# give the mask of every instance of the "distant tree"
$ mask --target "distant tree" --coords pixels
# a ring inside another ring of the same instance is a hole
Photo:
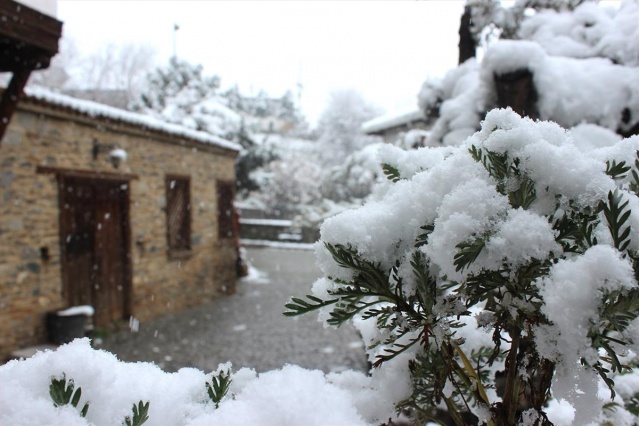
[[[362,134],[361,127],[364,122],[380,115],[381,111],[363,98],[358,91],[351,89],[344,89],[331,92],[328,103],[319,120],[317,128],[318,142],[322,147],[323,159],[326,164],[332,165],[339,164],[350,154],[370,143],[377,141],[377,139]]]
[[[206,98],[214,96],[220,85],[220,79],[216,76],[207,77],[202,74],[202,65],[194,65],[172,56],[167,67],[160,67],[148,74],[146,88],[136,105],[136,109],[149,110],[161,113],[171,103],[177,103],[188,110],[190,106]]]
[[[321,169],[317,164],[309,160],[306,156],[294,155],[292,159],[272,161],[264,170],[260,189],[260,197],[270,214],[283,217],[291,217],[300,212],[303,207],[318,203],[322,199],[319,190],[319,182],[321,175]]]
[[[247,96],[242,94],[237,85],[221,93],[228,106],[242,115],[245,119],[248,129],[257,133],[285,133],[298,137],[308,136],[308,123],[295,101],[293,93],[289,90],[280,97],[271,97],[261,89],[256,96]]]
[[[279,155],[269,145],[257,144],[246,144],[236,162],[236,173],[237,193],[239,197],[246,198],[253,192],[260,192],[261,187],[265,182],[259,178],[259,171],[264,169],[267,165],[276,160],[279,159]]]
[[[221,93],[221,96],[225,98],[227,102],[228,107],[236,111],[246,111],[246,104],[244,100],[245,97],[240,93],[239,86],[236,84],[231,87],[225,91]]]
[[[52,58],[50,66],[46,69],[31,73],[29,81],[29,85],[34,85],[54,90],[60,90],[66,88],[71,82],[71,77],[70,73],[72,69],[78,67],[80,60],[80,56],[75,41],[71,38],[65,36],[60,39],[59,53]]]
[[[467,0],[467,10],[470,9],[470,29],[475,38],[477,45],[485,45],[495,38],[506,39],[518,39],[517,33],[527,14],[531,11],[551,10],[560,11],[573,10],[584,2],[595,2],[599,0],[517,0],[509,7],[503,7],[501,0]]]
[[[120,45],[110,44],[99,50],[87,55],[80,54],[74,39],[66,36],[61,39],[60,46],[60,51],[53,59],[49,69],[32,73],[29,84],[44,87],[56,91],[68,91],[78,96],[92,100],[99,101],[103,99],[101,92],[114,90],[123,92],[125,97],[124,104],[134,101],[139,94],[147,74],[152,69],[155,52],[151,47],[129,43]]]
[[[343,163],[329,168],[325,169],[320,182],[320,190],[323,197],[337,203],[345,202],[350,203],[355,201],[364,199],[370,195],[374,184],[383,178],[383,173],[381,168],[377,159],[377,152],[381,143],[376,143],[368,145],[346,157]]]
[[[114,44],[108,44],[101,49],[82,59],[76,78],[79,87],[100,90],[120,90],[125,92],[128,102],[134,101],[138,97],[145,82],[147,73],[153,68],[155,52],[151,46],[127,43],[118,45]]]

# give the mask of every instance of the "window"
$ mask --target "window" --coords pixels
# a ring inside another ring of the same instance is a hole
[[[172,257],[190,253],[191,245],[191,227],[190,194],[190,178],[182,176],[173,176],[167,175],[165,179],[166,191],[167,234],[169,253]]]
[[[219,239],[227,239],[237,236],[238,230],[235,229],[237,225],[233,206],[234,192],[234,186],[233,182],[228,182],[218,181],[217,186],[218,218],[218,231]]]

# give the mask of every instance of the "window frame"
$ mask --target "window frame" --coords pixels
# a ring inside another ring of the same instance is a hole
[[[190,257],[192,253],[191,235],[192,233],[192,216],[191,181],[191,177],[187,175],[165,174],[166,226],[167,252],[170,259],[182,259]],[[182,187],[185,194],[182,198],[182,210],[186,212],[177,222],[171,220],[172,213],[178,208],[176,203],[179,203],[179,198],[175,198],[171,192],[171,182],[176,182],[176,186]],[[178,238],[172,237],[176,234],[179,234]]]
[[[216,183],[217,209],[217,217],[218,239],[220,241],[227,241],[239,238],[239,233],[235,228],[234,221],[237,220],[234,204],[235,194],[235,182],[228,180],[217,180]],[[229,203],[226,205],[222,205],[223,195],[230,194]],[[226,210],[230,207],[230,215],[225,213],[222,207],[227,207]]]

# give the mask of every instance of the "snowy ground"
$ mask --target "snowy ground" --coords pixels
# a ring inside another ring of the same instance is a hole
[[[254,267],[253,274],[239,282],[237,294],[187,311],[142,323],[136,333],[126,330],[107,338],[100,347],[109,351],[126,361],[153,361],[166,371],[175,371],[183,367],[195,367],[204,371],[215,370],[219,363],[231,361],[235,369],[248,367],[260,372],[280,368],[288,363],[328,372],[349,369],[366,371],[367,367],[362,340],[350,324],[337,330],[324,328],[313,315],[290,319],[283,316],[284,305],[291,296],[302,296],[310,292],[311,283],[321,275],[315,264],[313,251],[295,248],[290,244],[283,247],[256,247],[248,249],[248,257]]]

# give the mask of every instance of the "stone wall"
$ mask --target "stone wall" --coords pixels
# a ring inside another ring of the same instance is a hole
[[[130,217],[132,281],[132,309],[134,317],[141,320],[186,308],[234,291],[236,251],[234,239],[219,239],[217,224],[217,180],[234,181],[234,151],[122,122],[98,119],[67,109],[39,103],[24,102],[14,115],[0,147],[0,362],[14,349],[46,342],[45,312],[67,307],[62,291],[63,286],[59,226],[58,185],[55,170],[74,170],[134,176],[130,183]],[[166,174],[186,175],[191,177],[191,257],[172,260],[167,256],[165,181]],[[116,170],[109,161],[106,154],[101,152],[94,161],[93,140],[123,148],[128,154],[127,160]]]

